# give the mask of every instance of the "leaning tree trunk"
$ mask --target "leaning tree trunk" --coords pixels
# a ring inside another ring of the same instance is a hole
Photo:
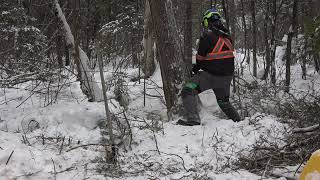
[[[163,88],[166,102],[168,117],[171,121],[173,113],[174,114],[180,113],[182,109],[178,100],[178,95],[186,73],[185,70],[183,61],[182,50],[180,46],[179,36],[177,30],[176,24],[172,7],[172,3],[171,0],[149,0],[151,11],[152,21],[153,19],[155,33],[156,37],[157,55],[159,62],[161,70],[161,74],[163,83]]]
[[[89,68],[88,64],[88,60],[89,60],[85,52],[77,45],[76,45],[74,37],[70,29],[70,27],[66,20],[59,3],[58,0],[55,0],[55,6],[57,13],[58,16],[62,22],[63,23],[63,27],[65,31],[65,35],[67,43],[67,44],[73,48],[76,55],[78,61],[77,66],[78,72],[80,75],[81,84],[81,88],[82,92],[88,96],[89,101],[99,101],[103,100],[102,92],[97,83],[95,80],[94,75]]]
[[[285,92],[289,93],[290,88],[290,82],[291,70],[290,72],[291,64],[291,52],[292,46],[291,48],[292,43],[292,39],[295,31],[296,25],[297,12],[297,8],[298,0],[294,0],[293,7],[291,23],[291,25],[289,29],[288,37],[287,41],[286,56],[286,73],[285,88]]]

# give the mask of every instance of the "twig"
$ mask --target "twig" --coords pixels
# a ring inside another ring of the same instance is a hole
[[[30,146],[31,146],[31,145],[25,133],[24,135],[22,135],[23,140],[24,144],[26,144]]]
[[[76,167],[72,166],[70,167],[69,167],[65,169],[60,171],[54,172],[54,174],[57,174],[55,175],[62,173],[72,170]],[[51,171],[50,173],[52,173]]]
[[[83,147],[92,146],[102,146],[106,147],[107,146],[112,146],[108,144],[84,144],[86,145],[82,145],[71,148],[66,151],[67,152],[68,152],[75,149]]]
[[[270,157],[267,163],[264,171],[261,177],[261,180],[263,176],[264,178],[267,171],[268,167],[272,158],[273,157]]]
[[[72,141],[71,137],[69,135],[68,142],[68,146],[70,146]]]
[[[62,152],[63,147],[65,139],[65,136],[64,136],[61,144],[59,154],[63,153]]]
[[[155,133],[152,129],[154,139],[155,141],[156,147],[159,154],[160,156],[160,151],[158,145],[158,144]]]
[[[6,166],[8,164],[14,152],[14,150],[13,150],[10,155],[6,162]]]
[[[144,118],[143,119],[144,122],[153,134],[154,139],[157,151],[160,156],[160,152],[158,144],[155,133],[153,127],[150,126]]]
[[[42,136],[42,144],[45,145],[45,138],[43,133]]]
[[[41,170],[39,170],[39,171],[27,173],[27,174],[20,175],[15,177],[14,179],[19,179],[21,177],[27,177],[27,178],[32,176],[41,172]]]
[[[128,126],[129,131],[130,135],[129,147],[132,151],[132,147],[131,146],[133,137],[132,136],[132,132],[130,124],[127,117],[125,113],[125,111],[123,111],[123,114],[125,119]]]
[[[19,107],[26,102],[29,98],[33,96],[36,92],[33,91],[42,83],[40,81],[31,91],[32,93],[23,101],[17,106],[15,107],[18,108]]]
[[[184,159],[180,156],[176,154],[166,153],[164,152],[160,152],[167,155],[175,156],[181,159],[182,161],[182,165],[184,169],[185,171],[186,169],[186,172],[194,171],[192,168],[188,169],[185,167],[185,163]]]
[[[56,171],[56,167],[53,159],[51,158],[53,164],[54,170],[54,180],[56,180],[56,176],[57,172]]]

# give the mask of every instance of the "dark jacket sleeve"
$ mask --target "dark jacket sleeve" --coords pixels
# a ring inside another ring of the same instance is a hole
[[[193,72],[198,71],[201,69],[200,65],[200,61],[204,59],[207,55],[213,48],[213,40],[209,33],[208,32],[204,32],[201,36],[200,38],[199,45],[196,58],[196,65],[194,65],[193,70]]]
[[[206,57],[209,52],[209,50],[211,46],[212,43],[210,42],[211,40],[210,36],[206,33],[202,33],[204,34],[200,37],[200,40],[197,54],[199,55],[198,57],[197,60],[201,60],[202,59],[198,59],[199,57],[199,56]]]

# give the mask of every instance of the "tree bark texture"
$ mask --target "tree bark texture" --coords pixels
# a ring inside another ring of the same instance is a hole
[[[144,49],[144,65],[143,69],[145,76],[145,78],[150,77],[154,72],[156,67],[155,66],[155,62],[154,41],[153,35],[154,33],[152,25],[151,15],[150,8],[149,0],[145,0],[145,6],[144,25],[144,37],[143,41]]]
[[[178,101],[178,95],[180,91],[184,78],[185,70],[183,60],[182,51],[180,46],[180,42],[178,34],[175,20],[174,15],[172,8],[172,4],[171,0],[166,1],[158,0],[149,0],[150,5],[151,9],[151,13],[154,24],[154,28],[156,37],[157,55],[161,70],[161,74],[163,83],[163,87],[166,103],[168,115],[169,119],[172,119],[172,115],[177,114],[181,112],[181,107]]]
[[[185,14],[184,33],[184,63],[186,64],[187,70],[185,71],[191,72],[192,56],[192,0],[185,0]],[[187,75],[190,76],[190,74]]]

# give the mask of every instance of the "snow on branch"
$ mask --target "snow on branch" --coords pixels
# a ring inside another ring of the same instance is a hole
[[[81,88],[83,92],[87,95],[89,100],[94,101],[102,101],[103,99],[102,92],[100,88],[95,80],[94,75],[90,69],[88,65],[89,58],[86,54],[79,46],[77,48],[76,46],[74,37],[71,31],[70,27],[60,6],[58,0],[55,0],[55,6],[58,13],[58,16],[63,23],[63,25],[65,32],[65,37],[68,44],[69,45],[71,45],[74,49],[78,48],[79,50],[79,54],[75,55],[79,57],[79,61],[80,61],[77,65],[80,72],[78,72],[81,76],[82,83]]]
[[[21,74],[16,75],[9,78],[5,78],[5,79],[0,78],[0,87],[9,87],[22,83],[35,80],[41,80],[45,78],[43,77],[49,77],[54,75],[58,73],[53,72],[45,71],[43,72],[32,72]]]
[[[59,0],[55,0],[56,9],[58,13],[58,17],[60,18],[63,23],[64,28],[66,32],[65,31],[66,35],[66,40],[68,45],[70,45],[75,46],[74,37],[71,31],[69,24],[68,24],[64,14],[63,13],[58,1]]]

